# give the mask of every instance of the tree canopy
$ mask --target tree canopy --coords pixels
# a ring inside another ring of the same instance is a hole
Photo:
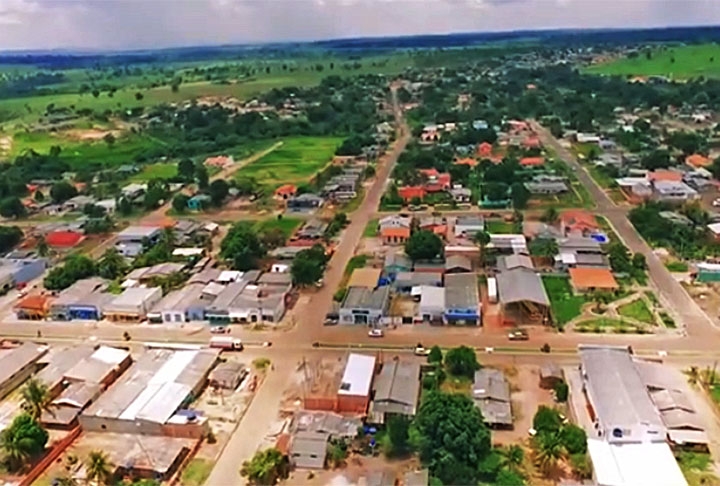
[[[475,371],[481,368],[477,360],[476,352],[473,348],[466,346],[461,346],[449,350],[445,355],[444,362],[448,372],[456,376],[463,376],[472,379],[474,376]]]
[[[414,232],[407,241],[405,245],[405,252],[410,259],[414,261],[425,260],[430,260],[441,256],[443,251],[443,243],[439,236],[431,231],[424,230],[420,230]]]
[[[252,226],[246,222],[238,222],[231,228],[226,236],[221,243],[221,256],[230,261],[234,269],[243,271],[258,268],[259,260],[265,256],[266,250]]]
[[[248,461],[244,462],[240,471],[241,475],[247,479],[249,483],[255,485],[270,486],[276,484],[279,480],[284,479],[288,476],[289,470],[289,466],[286,458],[280,451],[275,448],[270,448],[258,452]]]

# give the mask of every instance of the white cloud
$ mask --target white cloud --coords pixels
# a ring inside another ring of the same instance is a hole
[[[86,48],[131,48],[181,45],[327,39],[325,38],[546,28],[578,27],[583,28],[683,25],[720,23],[720,0],[0,0],[0,49],[81,47]]]

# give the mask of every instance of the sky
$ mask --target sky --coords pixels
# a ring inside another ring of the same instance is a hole
[[[96,49],[122,49],[326,39],[349,37],[501,31],[528,29],[650,27],[701,25],[720,25],[720,0],[0,0],[0,50],[73,48]]]

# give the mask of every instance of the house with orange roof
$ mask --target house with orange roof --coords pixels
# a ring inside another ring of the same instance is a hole
[[[21,300],[14,306],[14,310],[18,319],[27,320],[42,320],[46,318],[49,310],[50,302],[50,297],[45,295],[29,295]]]
[[[600,228],[596,218],[592,213],[584,210],[570,210],[562,213],[560,220],[562,233],[566,236],[573,234],[578,235],[587,236],[598,231]]]
[[[297,192],[297,187],[292,184],[285,184],[276,189],[274,193],[274,198],[277,200],[283,200],[281,201],[287,200],[294,196]]]
[[[423,199],[426,194],[425,188],[421,186],[405,186],[398,189],[398,193],[401,198],[407,203],[415,198]]]
[[[668,182],[681,182],[683,174],[680,172],[671,170],[663,169],[659,169],[647,173],[646,178],[651,182],[657,182],[661,181]]]
[[[613,291],[619,289],[619,285],[613,275],[610,269],[606,268],[577,267],[569,269],[570,282],[575,292],[580,293],[591,292],[597,290]]]
[[[507,122],[510,127],[510,133],[517,133],[530,130],[529,124],[525,121],[519,120],[511,120]]]
[[[214,157],[209,157],[204,160],[204,165],[211,167],[225,168],[226,167],[233,164],[235,162],[231,156],[216,156]]]
[[[524,148],[529,149],[540,148],[541,144],[540,139],[536,136],[532,135],[525,138],[522,143]]]
[[[526,167],[534,167],[544,165],[545,161],[544,157],[525,157],[519,160],[519,162],[521,166]]]
[[[424,190],[429,193],[447,191],[451,186],[451,177],[449,173],[441,173],[434,168],[429,169],[420,169],[418,172],[426,177],[427,181],[424,186]]]
[[[388,245],[401,245],[405,243],[409,238],[411,232],[409,227],[385,227],[380,230],[380,236],[383,244]]]
[[[457,159],[455,160],[454,165],[466,165],[470,167],[474,167],[478,165],[478,163],[475,159],[467,157],[468,158]]]
[[[487,142],[482,143],[478,145],[477,153],[480,158],[489,158],[491,157],[493,152],[493,145]]]
[[[711,165],[712,161],[707,157],[697,153],[686,157],[685,161],[687,165],[697,168],[706,167]]]

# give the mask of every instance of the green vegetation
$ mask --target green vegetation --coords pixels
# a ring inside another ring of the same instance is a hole
[[[512,222],[508,222],[503,220],[485,220],[485,231],[490,234],[510,234],[515,233],[515,226]]]
[[[349,277],[355,269],[362,268],[366,266],[369,256],[364,254],[359,254],[361,255],[356,255],[351,258],[348,263],[345,269],[344,274],[345,276]]]
[[[303,222],[303,220],[297,218],[285,217],[280,218],[274,217],[263,220],[257,222],[253,225],[253,229],[259,234],[277,231],[281,233],[287,240]]]
[[[720,479],[711,472],[713,462],[709,453],[699,452],[680,451],[676,453],[676,457],[678,464],[690,486],[698,486],[712,484],[717,484]]]
[[[638,299],[629,303],[619,306],[617,310],[620,315],[626,317],[650,324],[655,324],[654,316],[643,299]]]
[[[575,330],[578,332],[587,332],[600,333],[608,331],[619,333],[634,333],[643,334],[649,332],[646,328],[630,324],[621,319],[607,318],[603,317],[587,320],[577,324]]]
[[[676,324],[674,320],[667,312],[663,311],[662,310],[659,314],[660,317],[662,322],[665,327],[672,328],[676,328]]]
[[[293,283],[296,285],[308,285],[317,283],[321,280],[327,265],[329,259],[322,245],[316,244],[311,248],[300,251],[292,261],[291,272]]]
[[[290,468],[287,457],[274,447],[256,452],[252,459],[243,463],[240,472],[241,476],[245,477],[250,484],[268,485],[271,486],[284,479],[289,475]]]
[[[541,405],[533,418],[533,428],[538,432],[532,440],[532,446],[535,452],[536,463],[543,474],[548,477],[554,477],[561,466],[561,461],[568,460],[572,467],[574,474],[579,478],[590,478],[591,468],[585,467],[588,463],[587,452],[587,436],[583,428],[573,424],[565,422],[557,410]]]
[[[443,243],[440,237],[432,231],[424,230],[420,230],[412,233],[410,237],[405,244],[405,253],[412,261],[425,260],[432,260],[442,255],[443,247]]]
[[[236,172],[236,178],[252,178],[268,186],[274,187],[278,185],[288,183],[295,184],[308,183],[312,177],[331,161],[335,151],[342,141],[340,137],[292,137],[283,140],[282,146],[258,160],[253,162]]]
[[[131,180],[140,182],[147,181],[154,179],[170,179],[176,177],[178,173],[177,163],[156,163],[149,165],[143,167],[141,172],[132,176]]]
[[[569,279],[565,277],[553,276],[542,276],[543,284],[550,300],[552,316],[556,325],[561,328],[568,322],[579,316],[582,311],[582,307],[586,302],[586,297],[579,295],[574,295]]]
[[[188,486],[202,486],[209,476],[214,465],[212,461],[200,458],[193,458],[184,469],[181,478],[181,484]]]
[[[673,272],[680,273],[684,273],[689,271],[689,267],[687,263],[683,261],[677,260],[673,260],[671,261],[665,262],[665,266],[668,271]]]
[[[668,76],[676,78],[720,77],[720,45],[712,43],[695,45],[664,47],[644,52],[609,62],[588,67],[585,71],[594,74],[629,76]]]
[[[370,220],[366,226],[363,232],[363,237],[368,238],[377,237],[379,234],[378,223],[379,225],[379,220],[376,218]]]

